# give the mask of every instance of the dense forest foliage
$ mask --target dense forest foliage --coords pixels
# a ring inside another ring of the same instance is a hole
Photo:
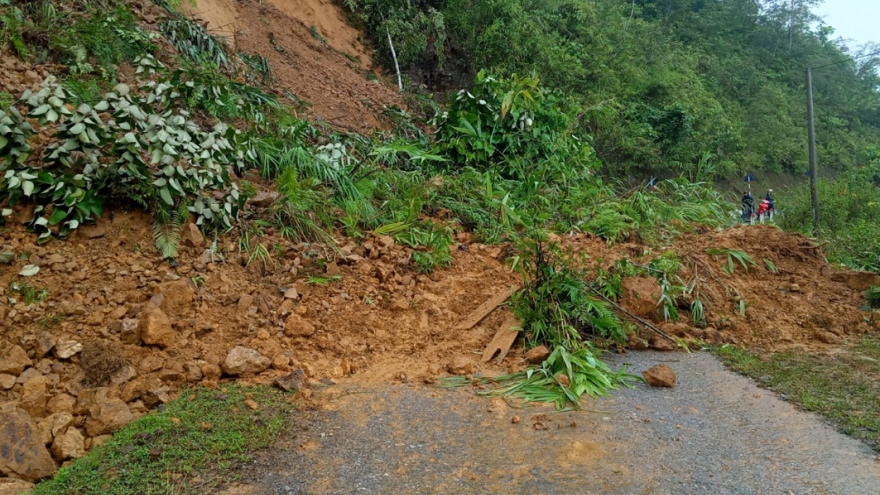
[[[806,170],[805,68],[839,63],[814,72],[819,154],[823,166],[843,170],[860,164],[869,148],[880,141],[880,78],[877,73],[879,57],[854,58],[865,53],[852,53],[810,12],[819,0],[343,0],[347,7],[374,40],[379,60],[393,71],[389,37],[395,46],[400,66],[416,82],[424,81],[430,89],[457,88],[469,83],[478,70],[487,69],[501,75],[537,75],[543,84],[562,93],[576,113],[580,129],[590,136],[599,157],[613,173],[689,174],[706,153],[711,154],[715,174],[761,170],[799,172]]]

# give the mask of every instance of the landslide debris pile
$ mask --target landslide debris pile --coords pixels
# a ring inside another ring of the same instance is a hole
[[[645,315],[645,301],[658,301],[662,292],[658,283],[624,283],[632,289],[623,301],[624,306],[653,320],[670,334],[687,339],[699,339],[713,344],[728,343],[770,350],[794,347],[809,348],[838,343],[848,335],[864,333],[875,327],[870,315],[860,309],[865,305],[864,290],[880,282],[876,274],[860,272],[839,272],[826,262],[820,246],[802,236],[788,233],[771,226],[746,226],[711,233],[684,237],[676,242],[674,250],[682,262],[681,271],[676,276],[690,291],[677,301],[682,316],[677,323],[665,322],[660,311],[649,309]],[[698,325],[683,312],[691,309],[694,300],[701,300],[704,317]],[[738,253],[745,253],[750,261],[739,262]]]

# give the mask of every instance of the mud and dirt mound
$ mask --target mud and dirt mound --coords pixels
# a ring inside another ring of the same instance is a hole
[[[696,328],[683,324],[670,326],[671,331],[716,342],[722,341],[771,350],[792,347],[813,348],[836,344],[849,335],[867,332],[872,328],[866,320],[868,314],[860,310],[864,303],[864,293],[849,288],[839,277],[834,277],[836,270],[825,261],[820,246],[802,236],[791,234],[770,226],[746,226],[682,239],[676,245],[684,265],[681,278],[694,286],[693,296],[686,301],[700,299],[705,307],[706,328]],[[751,260],[740,261],[739,252],[745,253]]]
[[[306,114],[326,121],[337,127],[352,131],[365,132],[382,126],[380,119],[383,106],[403,106],[402,100],[393,89],[376,80],[367,80],[367,72],[376,70],[372,64],[370,52],[359,40],[359,32],[345,22],[340,7],[324,0],[270,0],[264,3],[251,0],[201,0],[188,13],[208,23],[208,28],[216,34],[227,38],[236,51],[265,57],[269,62],[273,78],[272,86],[282,94],[289,92],[307,104]]]

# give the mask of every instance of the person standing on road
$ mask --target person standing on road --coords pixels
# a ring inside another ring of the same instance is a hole
[[[742,216],[744,224],[750,224],[755,210],[755,206],[753,197],[749,191],[745,191],[742,198]]]

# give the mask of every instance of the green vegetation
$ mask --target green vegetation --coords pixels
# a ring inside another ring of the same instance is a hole
[[[819,179],[817,184],[820,198],[820,238],[825,244],[830,260],[854,269],[864,269],[880,271],[880,186],[880,153],[875,149],[868,154],[868,164],[841,174],[836,179]],[[785,207],[781,223],[782,228],[801,232],[812,237],[813,223],[809,186],[805,184],[787,191],[779,196]]]
[[[816,412],[826,417],[842,431],[864,441],[880,453],[880,410],[877,406],[880,394],[880,341],[876,336],[864,336],[861,341],[848,348],[844,352],[831,355],[809,353],[801,351],[787,351],[769,356],[759,356],[735,347],[723,347],[715,351],[729,367],[754,379],[764,386],[781,394],[788,400],[807,410]]]
[[[403,69],[432,86],[447,87],[449,80],[463,80],[485,68],[504,78],[516,74],[538,73],[547,87],[564,92],[564,98],[582,108],[575,126],[592,140],[598,155],[614,172],[671,175],[694,173],[707,151],[713,155],[703,173],[721,176],[744,170],[806,171],[804,87],[804,68],[845,62],[814,73],[820,157],[828,165],[841,170],[860,164],[861,153],[880,139],[877,56],[846,62],[851,54],[827,26],[818,25],[810,10],[818,0],[795,2],[776,0],[564,0],[558,1],[512,0],[344,0],[355,19],[361,23],[373,41],[380,62],[393,69],[388,38],[392,39]]]
[[[199,389],[184,390],[177,399],[167,404],[163,411],[152,412],[116,433],[108,443],[91,450],[87,456],[60,470],[55,478],[37,485],[32,495],[94,495],[110,493],[121,495],[198,493],[211,493],[218,485],[228,482],[226,478],[214,479],[212,473],[221,473],[231,465],[248,460],[256,450],[270,443],[288,424],[293,408],[283,393],[267,388],[249,388],[230,385],[217,390]],[[245,402],[251,400],[259,407],[252,410]]]

